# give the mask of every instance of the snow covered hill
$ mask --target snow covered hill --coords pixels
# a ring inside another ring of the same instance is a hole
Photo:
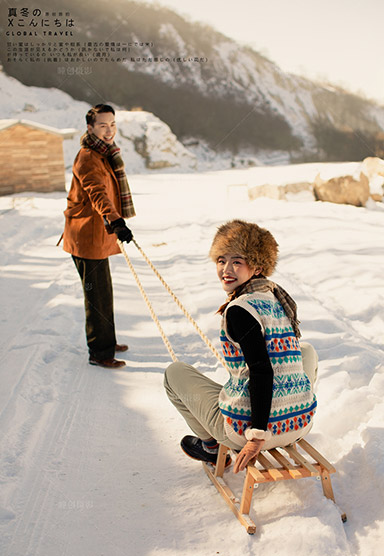
[[[234,154],[247,148],[251,157],[258,158],[261,151],[282,151],[291,160],[355,160],[374,155],[382,157],[382,134],[384,130],[384,107],[334,86],[315,83],[307,79],[283,72],[278,66],[254,50],[239,44],[208,26],[188,21],[168,8],[129,0],[115,0],[113,11],[105,0],[67,0],[66,7],[76,22],[71,40],[81,45],[88,43],[101,44],[102,55],[108,57],[107,47],[122,43],[129,46],[118,57],[125,61],[95,62],[98,52],[79,56],[71,54],[57,63],[30,63],[13,56],[8,58],[6,40],[1,61],[6,72],[28,85],[60,88],[75,98],[93,103],[109,100],[126,110],[136,106],[154,114],[169,125],[180,140],[197,139],[209,144],[217,153],[226,148]],[[62,11],[61,0],[40,0],[39,9]]]
[[[116,114],[116,120],[118,128],[117,142],[121,148],[128,172],[143,172],[147,170],[176,168],[180,170],[195,170],[197,163],[196,156],[182,145],[167,125],[151,113],[140,111],[127,111],[119,110]],[[87,103],[74,100],[66,93],[55,88],[47,89],[36,87],[29,87],[0,71],[0,100],[4,117],[29,120],[62,129],[68,127],[78,129],[80,133],[72,139],[65,140],[63,144],[66,170],[71,171],[74,158],[79,148],[80,137],[86,128],[85,115],[90,107]]]
[[[165,396],[161,376],[170,359],[122,255],[112,258],[118,338],[129,343],[125,371],[107,371],[87,364],[81,287],[71,258],[55,245],[62,230],[65,193],[0,197],[1,303],[0,416],[0,553],[5,556],[175,556],[206,556],[216,554],[227,556],[375,556],[381,553],[384,534],[384,462],[383,269],[383,205],[373,203],[370,209],[308,201],[300,197],[288,202],[262,198],[249,203],[242,186],[250,171],[131,175],[130,180],[138,215],[131,222],[135,238],[210,339],[218,346],[219,317],[214,313],[224,297],[207,253],[217,225],[236,217],[252,220],[271,230],[280,245],[280,260],[274,277],[298,302],[303,338],[315,346],[321,358],[317,388],[318,412],[308,439],[336,466],[333,484],[338,507],[322,496],[321,483],[315,479],[262,485],[255,491],[251,512],[258,528],[255,536],[248,536],[210,483],[200,464],[186,457],[177,445],[189,429]],[[200,368],[219,383],[226,379],[225,373],[131,243],[126,248],[178,357]],[[309,179],[314,165],[252,169],[254,183]],[[229,470],[225,473],[234,490],[240,489],[241,479]],[[339,510],[347,512],[348,522],[342,525]]]
[[[204,95],[219,99],[230,98],[237,103],[245,102],[251,110],[247,117],[259,112],[271,117],[270,126],[273,114],[280,116],[290,127],[294,136],[303,141],[303,149],[310,151],[317,148],[316,124],[321,121],[337,128],[349,128],[362,131],[377,131],[384,128],[384,108],[373,102],[349,94],[336,86],[319,84],[302,77],[284,72],[277,65],[253,50],[237,44],[234,40],[206,28],[203,51],[210,63],[205,64],[183,64],[167,65],[165,70],[162,64],[149,64],[126,62],[126,68],[130,73],[138,72],[154,76],[160,81],[168,83],[172,87],[179,86],[194,87]],[[184,25],[175,18],[172,23],[160,24],[159,37],[167,46],[167,53],[170,58],[187,57],[193,52],[202,50],[191,30],[187,33]],[[142,53],[148,58],[158,55],[155,46],[147,46]]]

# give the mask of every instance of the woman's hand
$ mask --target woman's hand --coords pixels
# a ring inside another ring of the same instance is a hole
[[[266,440],[253,439],[248,441],[247,443],[240,452],[236,458],[233,470],[235,474],[245,469],[248,463],[253,459],[257,457],[261,450]]]

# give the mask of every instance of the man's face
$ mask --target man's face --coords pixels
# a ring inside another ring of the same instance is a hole
[[[116,132],[116,126],[115,117],[112,112],[106,112],[97,114],[93,125],[88,124],[87,126],[88,132],[93,134],[103,141],[108,145],[112,145],[113,143]]]

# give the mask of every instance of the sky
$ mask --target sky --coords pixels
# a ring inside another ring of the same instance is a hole
[[[384,105],[384,66],[380,61],[384,45],[383,23],[384,19],[384,0],[146,0],[147,3],[165,5],[192,20],[207,23],[224,34],[250,46],[276,63],[285,71],[302,75],[311,79],[329,82],[378,101]]]

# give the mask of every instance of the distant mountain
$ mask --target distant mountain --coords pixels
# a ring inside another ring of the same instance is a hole
[[[126,62],[38,63],[8,62],[4,54],[2,61],[4,71],[27,85],[58,88],[87,103],[112,102],[124,109],[139,107],[154,114],[169,125],[178,138],[188,145],[199,139],[216,151],[247,152],[255,156],[261,151],[279,151],[287,153],[292,161],[319,160],[358,160],[371,155],[383,156],[384,120],[384,107],[336,87],[321,86],[301,77],[285,73],[275,64],[256,52],[235,42],[207,26],[190,22],[168,9],[128,0],[116,0],[112,3],[105,0],[66,0],[65,7],[75,22],[73,38],[63,40],[94,43],[106,43],[119,42],[131,43]],[[39,0],[39,7],[48,11],[64,9],[61,0]],[[4,24],[1,35],[5,47]],[[15,0],[14,5],[22,4]]]

